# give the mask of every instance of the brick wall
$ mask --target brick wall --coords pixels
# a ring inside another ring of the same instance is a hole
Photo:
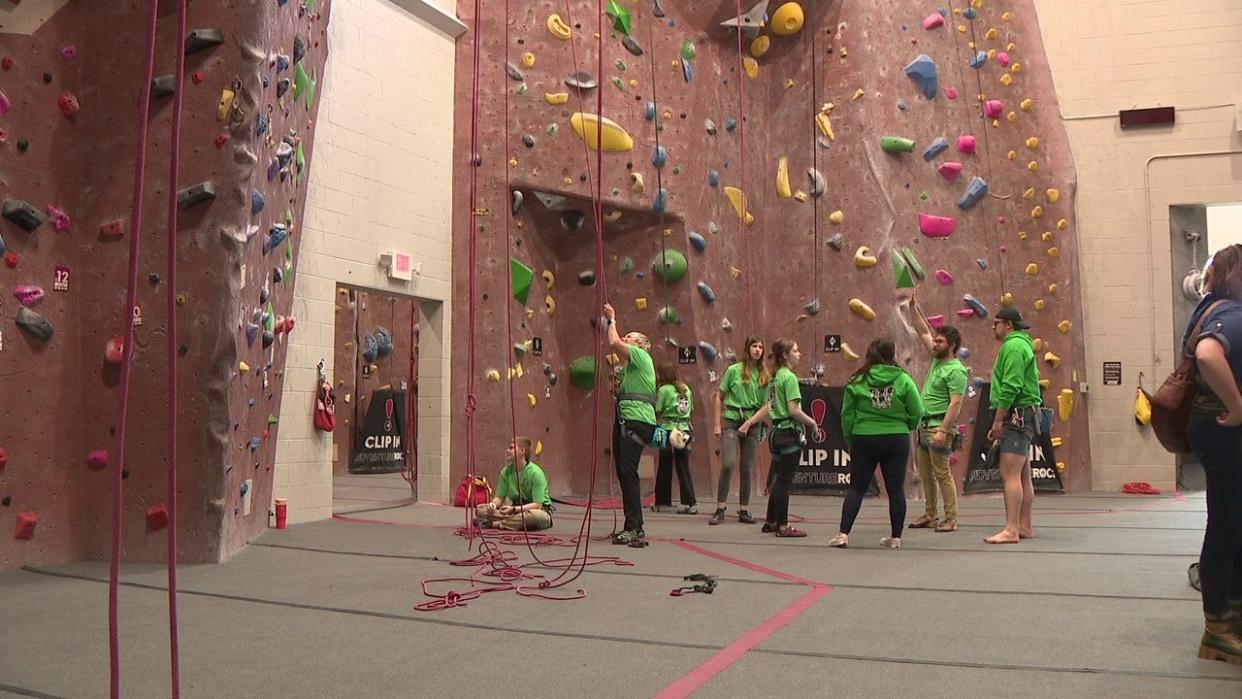
[[[419,18],[438,11],[422,0],[337,0],[329,31],[332,48],[316,136],[317,160],[310,181],[294,307],[298,323],[289,351],[275,472],[274,497],[288,497],[290,522],[327,518],[332,512],[332,439],[312,427],[316,364],[323,358],[329,380],[333,380],[334,313],[337,282],[419,298],[420,325],[419,399],[419,495],[422,500],[441,501],[447,498],[448,431],[447,388],[449,345],[449,251],[453,112],[454,38]],[[413,282],[391,282],[378,264],[379,251],[388,247],[411,252],[422,269]],[[444,11],[452,2],[437,0],[432,4]]]
[[[1174,336],[1183,329],[1173,327],[1169,221],[1169,205],[1242,201],[1242,142],[1237,105],[1242,99],[1242,5],[1235,0],[1207,0],[1191,4],[1160,0],[1035,0],[1040,23],[1079,177],[1078,212],[1088,375],[1079,378],[1088,382],[1094,488],[1115,491],[1124,481],[1143,480],[1165,489],[1175,485],[1175,459],[1162,450],[1149,429],[1138,429],[1133,418],[1134,388],[1142,371],[1149,389],[1172,369]],[[1174,127],[1121,131],[1116,115],[1119,109],[1174,105],[1179,113]],[[1101,364],[1105,361],[1123,361],[1123,386],[1102,386]]]

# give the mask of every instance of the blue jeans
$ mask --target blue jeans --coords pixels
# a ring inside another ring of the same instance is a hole
[[[1203,466],[1206,478],[1207,523],[1200,558],[1200,571],[1204,614],[1218,616],[1228,612],[1230,603],[1242,603],[1242,428],[1221,427],[1212,417],[1191,419],[1188,429],[1188,438],[1193,451]]]

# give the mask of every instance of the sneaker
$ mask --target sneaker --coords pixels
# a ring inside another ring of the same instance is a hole
[[[645,533],[641,530],[624,530],[618,534],[612,539],[612,543],[616,545],[628,545],[632,542],[640,540],[645,537]]]
[[[666,510],[671,509],[671,505],[664,505],[652,504],[649,509],[653,513],[660,513]]]
[[[740,510],[738,516],[739,522],[746,524],[752,524],[756,523],[756,519],[746,510]]]
[[[946,519],[934,528],[936,532],[953,532],[957,530],[957,525],[955,520],[951,519]]]
[[[915,521],[909,524],[908,527],[912,529],[916,529],[933,528],[937,527],[937,520],[934,516],[929,516],[925,514]]]
[[[697,504],[686,506],[684,505],[678,508],[677,513],[687,515],[697,515],[698,511]]]
[[[883,537],[880,541],[881,547],[893,549],[901,549],[901,539],[898,537]]]
[[[1223,661],[1232,664],[1242,665],[1242,639],[1232,625],[1234,620],[1232,617],[1224,620],[1206,621],[1205,628],[1198,654],[1198,658]]]
[[[840,548],[848,548],[848,535],[844,533],[839,533],[830,540],[828,545],[831,547]]]
[[[777,531],[777,524],[769,522],[765,522],[761,528],[762,533],[771,533]]]
[[[785,538],[786,537],[792,537],[796,538],[801,537],[806,537],[807,535],[805,531],[786,525],[786,526],[778,528],[774,536]]]
[[[724,522],[725,516],[725,509],[717,509],[714,513],[709,521],[709,525],[718,525]]]

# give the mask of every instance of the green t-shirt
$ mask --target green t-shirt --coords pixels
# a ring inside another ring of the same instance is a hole
[[[737,362],[728,367],[720,383],[723,405],[722,418],[739,421],[747,419],[764,405],[766,394],[766,387],[759,384],[758,371],[754,371],[748,380],[743,374],[743,363]]]
[[[684,394],[678,393],[676,386],[671,383],[660,386],[657,395],[656,411],[660,426],[666,429],[677,429],[687,433],[691,430],[690,421],[693,409],[692,390],[686,385]]]
[[[794,373],[786,367],[781,367],[776,373],[770,385],[770,415],[774,428],[779,429],[796,427],[799,423],[790,416],[788,405],[789,400],[801,400],[800,386]]]
[[[529,462],[516,474],[513,464],[506,464],[501,470],[495,496],[501,500],[508,499],[513,503],[522,504],[533,502],[540,502],[546,510],[551,504],[546,476],[541,468],[535,462]]]
[[[967,368],[956,356],[945,360],[933,359],[929,373],[923,386],[921,395],[926,415],[933,416],[942,416],[947,412],[950,402],[951,396],[965,394],[967,383]]]
[[[656,390],[654,364],[649,354],[640,347],[629,346],[629,361],[621,371],[618,394],[632,393],[650,396],[655,400]],[[633,400],[619,400],[618,405],[619,415],[621,419],[638,421],[652,425],[656,425],[655,409],[652,404]]]

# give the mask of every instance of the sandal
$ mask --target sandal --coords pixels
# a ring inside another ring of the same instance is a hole
[[[909,524],[907,528],[914,529],[933,528],[937,527],[938,523],[936,518],[925,514],[917,520]]]
[[[774,536],[781,537],[789,537],[794,538],[807,536],[806,532],[789,526],[785,526],[777,529]]]
[[[936,532],[953,532],[957,531],[957,525],[955,520],[947,519],[934,528]]]

